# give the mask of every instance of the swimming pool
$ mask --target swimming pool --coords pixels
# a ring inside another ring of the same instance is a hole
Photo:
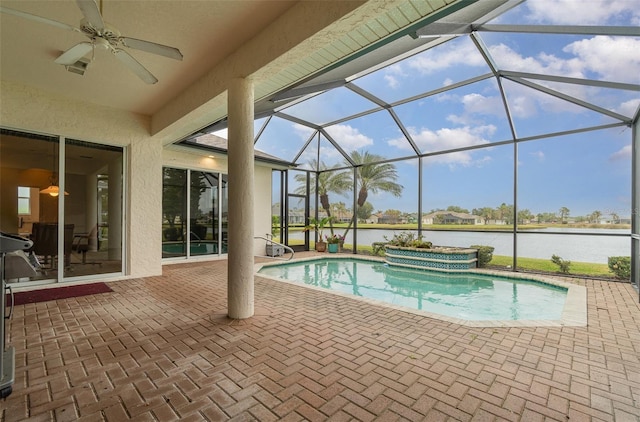
[[[497,325],[504,325],[510,322],[528,322],[520,325],[586,325],[586,299],[580,300],[579,285],[577,293],[573,285],[547,280],[504,276],[493,273],[475,272],[460,274],[446,274],[423,270],[415,270],[390,266],[384,262],[361,259],[335,257],[328,258],[301,260],[283,264],[263,265],[258,270],[258,275],[329,290],[343,294],[348,294],[370,299],[406,309],[411,309],[445,317],[441,318],[456,321],[493,321]]]

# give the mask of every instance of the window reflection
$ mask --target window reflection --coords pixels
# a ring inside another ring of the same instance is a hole
[[[213,255],[227,252],[228,198],[227,176],[216,173],[194,171],[164,167],[163,172],[163,207],[162,258],[187,258],[193,256]]]
[[[12,131],[3,129],[0,144],[0,170],[2,174],[1,194],[3,206],[0,210],[0,231],[14,233],[33,239],[34,247],[25,254],[35,269],[35,273],[17,280],[22,282],[82,277],[100,274],[122,272],[122,238],[123,180],[122,176],[123,148],[114,147],[67,139],[61,144],[58,138]],[[60,161],[61,146],[64,150],[64,160]],[[59,216],[59,205],[63,205],[63,214]]]

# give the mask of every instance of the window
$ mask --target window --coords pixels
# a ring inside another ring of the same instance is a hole
[[[30,188],[28,187],[18,186],[18,215],[31,215],[31,203]]]
[[[186,258],[202,255],[216,255],[227,252],[227,206],[228,202],[227,185],[227,176],[219,173],[205,172],[165,167],[163,171],[163,185],[162,258]]]

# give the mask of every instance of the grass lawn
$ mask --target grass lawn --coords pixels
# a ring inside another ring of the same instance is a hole
[[[610,272],[607,264],[603,264],[582,262],[571,262],[570,271],[569,275],[582,275],[594,277],[599,277],[614,278],[615,276]],[[518,259],[518,269],[531,271],[560,274],[558,266],[552,263],[551,260],[544,259],[528,258],[522,257]],[[489,266],[494,266],[498,267],[511,268],[513,261],[511,256],[507,256],[493,255],[493,259],[490,261]],[[358,246],[358,253],[372,255],[372,247],[368,246]],[[344,244],[344,251],[351,251],[352,245]]]
[[[610,271],[607,264],[603,264],[582,262],[572,262],[570,268],[570,274],[575,275],[581,275],[597,277],[615,277]],[[518,260],[518,269],[555,273],[559,273],[559,267],[551,262],[551,260],[519,257]],[[489,264],[490,266],[511,267],[513,261],[511,256],[505,256],[495,255]]]
[[[585,223],[565,224],[542,223],[542,224],[533,223],[531,224],[518,224],[518,230],[526,230],[543,229],[547,228],[551,230],[559,228],[579,228],[602,229],[630,229],[630,225],[626,224],[618,224],[614,225],[606,224],[589,224]],[[423,225],[423,230],[451,230],[474,231],[513,231],[513,225],[475,225],[453,224],[433,224],[431,225]],[[397,224],[376,224],[358,223],[358,229],[373,229],[402,231],[400,230],[413,231],[417,230],[417,223]],[[333,223],[333,229],[346,229],[349,223]],[[295,231],[302,231],[305,227],[301,225],[298,227],[290,226],[288,230]],[[325,229],[330,228],[327,225]],[[280,228],[276,225],[275,228]]]

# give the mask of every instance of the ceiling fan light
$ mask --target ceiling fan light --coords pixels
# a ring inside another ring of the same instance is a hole
[[[86,58],[83,57],[74,63],[75,64],[65,66],[66,70],[72,73],[75,73],[83,76],[90,62],[90,60]]]
[[[101,48],[105,50],[110,50],[111,46],[108,40],[104,38],[100,37],[96,37],[93,41],[95,46]]]

